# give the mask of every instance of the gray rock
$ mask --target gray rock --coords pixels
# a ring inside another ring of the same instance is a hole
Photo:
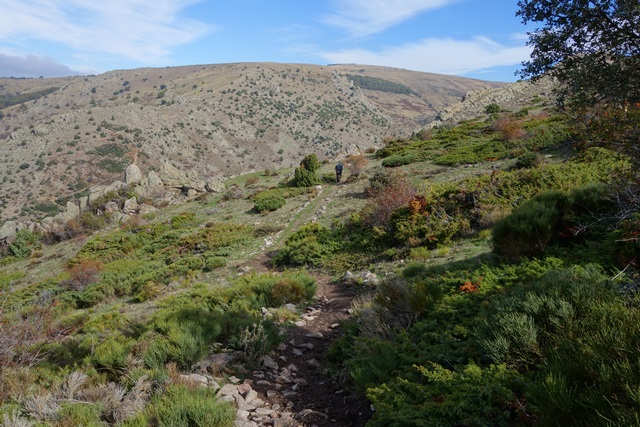
[[[79,206],[75,203],[68,201],[66,204],[66,212],[69,217],[73,218],[77,218],[80,214],[80,210]]]
[[[88,203],[88,196],[83,196],[78,199],[78,200],[80,211],[81,212],[82,212],[86,211]]]
[[[138,207],[138,211],[139,215],[143,215],[151,213],[157,211],[157,208],[147,204],[139,204]]]
[[[17,230],[17,224],[13,221],[7,221],[0,229],[0,240],[4,240],[11,241],[15,238]]]
[[[133,197],[125,201],[123,209],[123,213],[128,214],[135,214],[139,211],[139,206],[136,197]]]
[[[197,374],[193,373],[195,374],[181,374],[179,377],[182,382],[185,382],[191,384],[202,386],[207,386],[208,384],[208,378],[203,375]]]
[[[117,203],[112,201],[110,202],[108,202],[105,206],[105,214],[113,214],[120,211]]]
[[[129,185],[134,184],[138,184],[143,180],[143,176],[141,171],[139,167],[135,164],[130,164],[125,171],[125,183]]]
[[[226,189],[225,184],[220,181],[208,181],[205,183],[205,187],[206,191],[215,193],[219,193],[225,191]]]

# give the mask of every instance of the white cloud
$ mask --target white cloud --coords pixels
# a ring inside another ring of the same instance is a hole
[[[479,36],[468,40],[456,40],[449,38],[430,38],[414,43],[391,47],[378,51],[369,51],[361,49],[354,49],[331,52],[325,52],[320,55],[330,63],[354,63],[395,67],[427,72],[455,75],[461,75],[500,66],[518,65],[523,61],[528,59],[532,49],[524,46],[507,47],[486,37]]]
[[[346,31],[352,35],[358,37],[377,33],[387,28],[412,17],[419,13],[444,7],[460,0],[334,0],[336,12],[325,18],[324,22],[329,25]]]
[[[200,22],[180,17],[181,10],[197,2],[194,0],[111,0],[107,1],[69,0],[4,0],[0,20],[0,41],[8,41],[15,42],[35,40],[60,43],[79,52],[110,55],[122,57],[148,64],[158,64],[167,58],[175,47],[190,42],[212,29]]]
[[[29,55],[23,56],[0,52],[0,77],[31,77],[33,78],[41,76],[46,77],[56,77],[83,74],[85,73],[73,70],[67,66],[48,57]]]

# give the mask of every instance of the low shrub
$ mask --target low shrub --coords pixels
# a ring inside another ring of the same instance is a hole
[[[153,424],[162,427],[180,427],[184,426],[203,427],[231,427],[236,417],[236,410],[232,404],[218,400],[215,389],[199,387],[190,387],[180,384],[173,384],[165,388],[164,392],[159,394],[153,399],[150,411]]]
[[[393,155],[386,158],[382,162],[382,166],[387,167],[396,167],[405,165],[413,163],[418,161],[418,154],[409,152],[411,153]]]
[[[286,204],[285,198],[279,195],[263,192],[265,193],[260,193],[254,197],[254,208],[257,212],[261,213],[270,211],[274,211],[280,208]]]
[[[498,254],[512,258],[541,255],[547,247],[559,222],[564,216],[570,203],[569,198],[565,193],[556,191],[544,193],[522,204],[507,217],[497,222],[493,229],[493,239],[494,251]]]

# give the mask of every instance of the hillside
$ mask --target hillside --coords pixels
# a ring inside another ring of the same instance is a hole
[[[334,162],[318,162],[314,150],[304,151],[306,169],[271,168],[231,177],[215,192],[200,192],[177,203],[135,194],[143,185],[125,185],[103,195],[47,234],[20,229],[0,249],[0,414],[4,425],[206,425],[218,427],[296,426],[483,425],[504,426],[561,425],[633,425],[638,409],[640,310],[637,299],[640,220],[636,184],[627,180],[634,167],[628,158],[601,147],[581,147],[570,121],[547,104],[541,87],[521,89],[522,84],[504,90],[471,93],[460,106],[449,110],[458,120],[388,141],[377,152],[337,157],[345,163],[344,181],[335,183]],[[404,90],[401,86],[365,79],[362,84]],[[157,171],[143,170],[138,178],[143,182]]]
[[[382,67],[347,65],[323,66],[263,63],[244,63],[114,71],[95,76],[48,79],[0,79],[0,173],[3,177],[0,187],[0,219],[41,219],[64,207],[66,202],[87,193],[88,186],[111,183],[121,175],[124,167],[135,159],[144,173],[158,168],[165,160],[182,170],[195,172],[203,179],[221,179],[257,170],[295,166],[308,151],[315,151],[322,160],[381,146],[384,138],[409,135],[434,119],[441,110],[459,101],[470,91],[499,87],[503,84]]]

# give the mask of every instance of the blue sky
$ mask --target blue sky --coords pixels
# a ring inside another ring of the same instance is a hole
[[[274,62],[319,64],[348,63],[379,65],[498,81],[516,81],[515,72],[529,56],[530,48],[526,46],[526,29],[515,15],[517,0],[157,0],[0,0],[0,76],[29,77],[95,74],[116,69],[239,62]]]

